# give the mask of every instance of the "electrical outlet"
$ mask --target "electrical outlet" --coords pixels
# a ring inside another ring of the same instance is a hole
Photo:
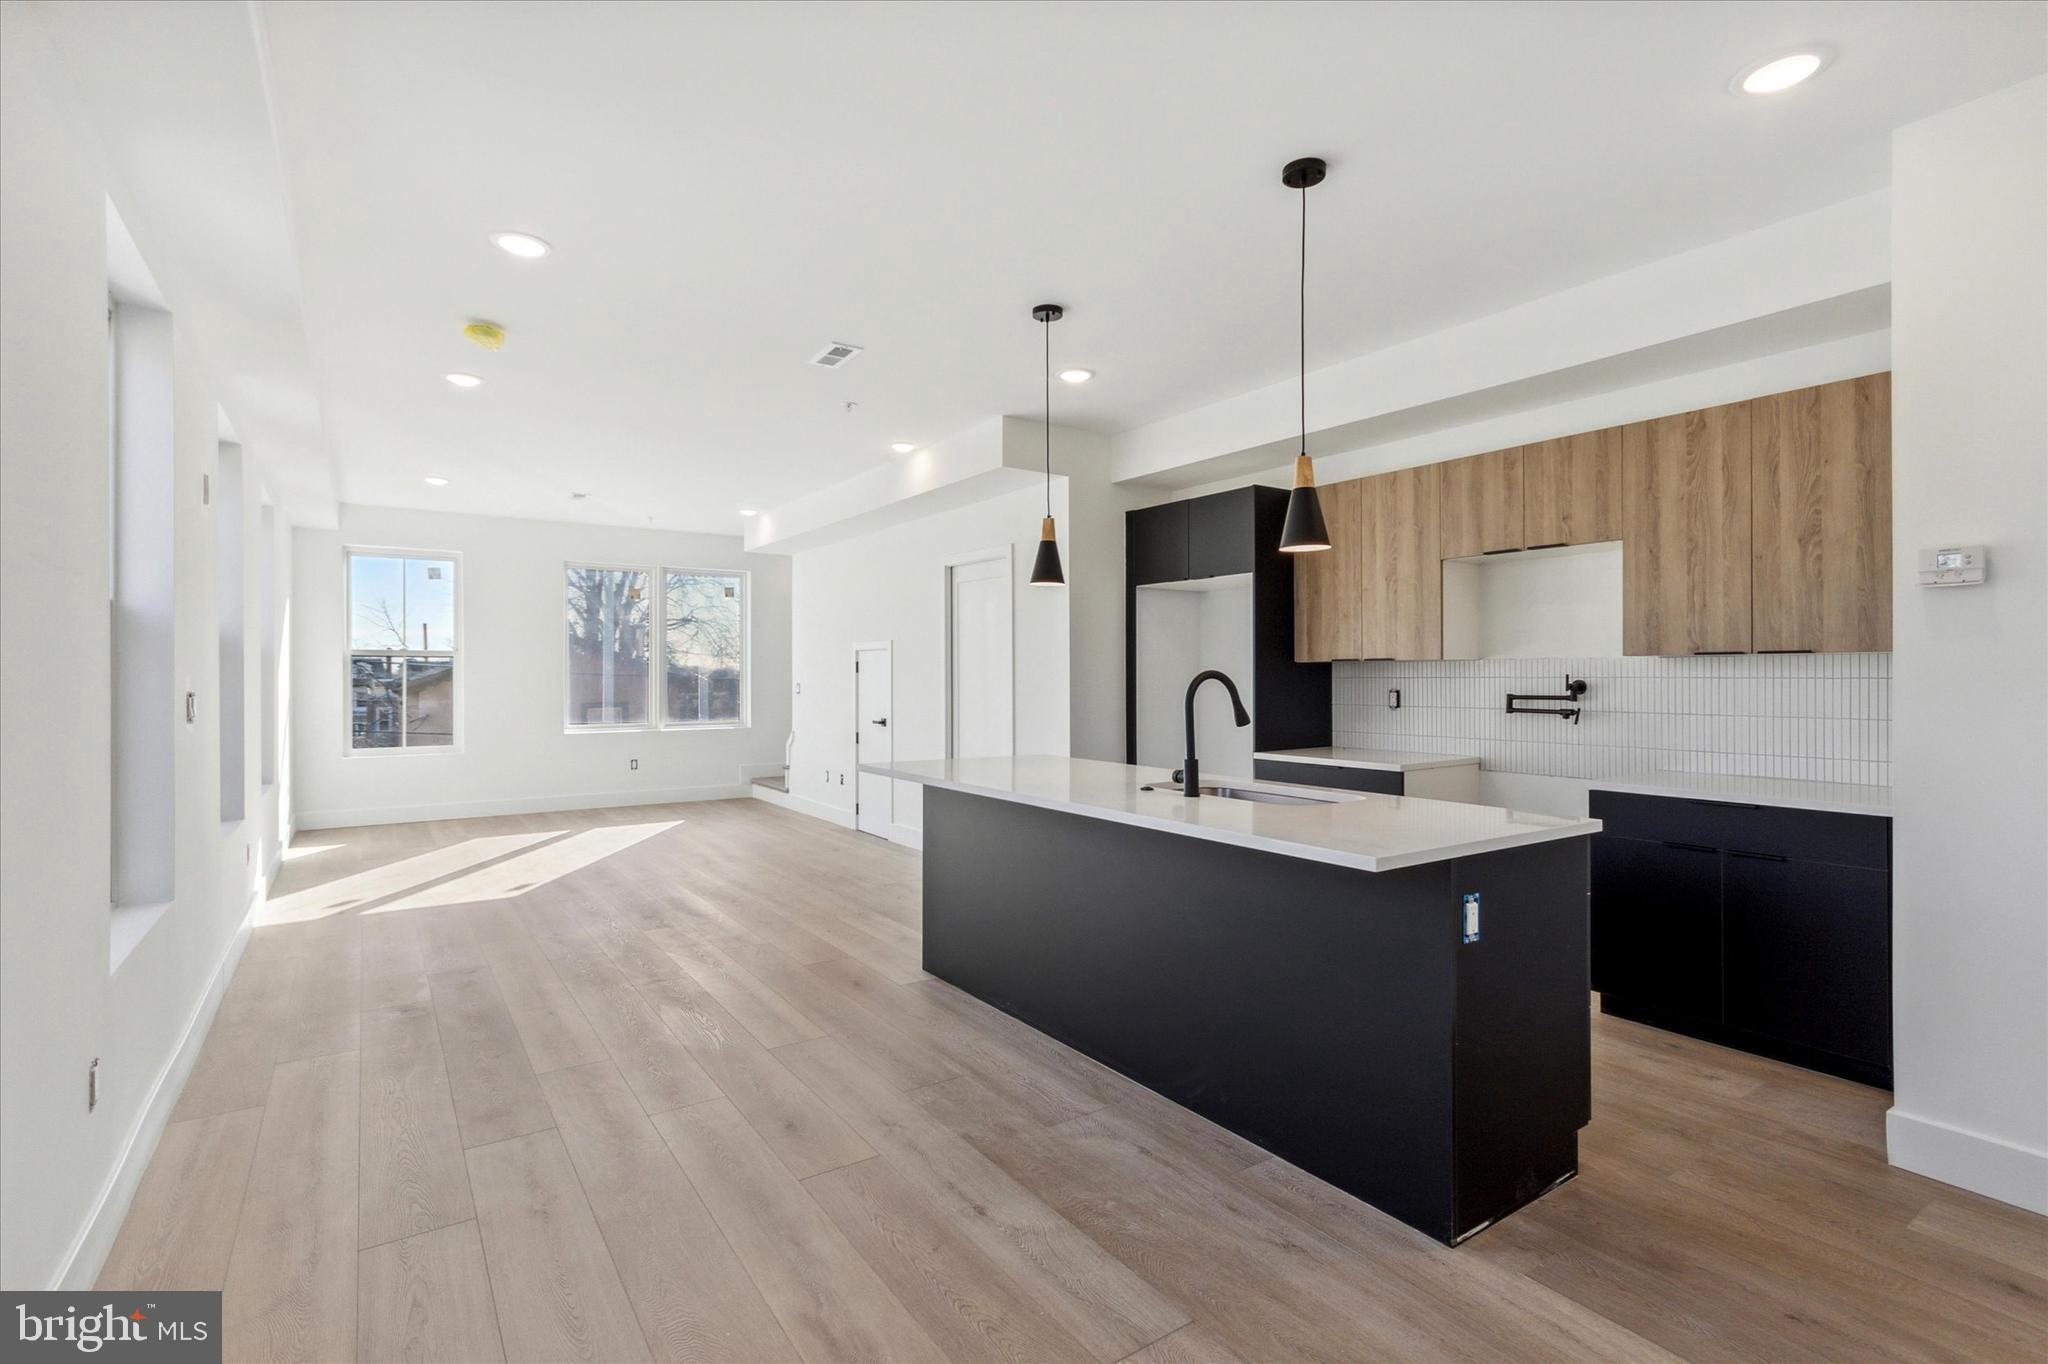
[[[639,761],[636,757],[629,760],[629,770],[636,771],[639,769]]]
[[[845,785],[845,773],[841,772],[839,776],[838,784],[842,786]]]
[[[88,1073],[88,1113],[96,1109],[97,1099],[99,1058],[95,1057],[90,1063]]]

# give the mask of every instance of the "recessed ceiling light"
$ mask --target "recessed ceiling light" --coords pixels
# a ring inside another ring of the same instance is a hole
[[[491,234],[490,241],[506,253],[522,259],[539,259],[551,254],[552,248],[548,242],[530,234],[514,231],[502,231]]]
[[[1783,92],[1809,79],[1826,65],[1830,55],[1826,50],[1817,48],[1781,56],[1747,69],[1736,79],[1735,88],[1741,93],[1751,95],[1767,95]]]
[[[426,476],[424,480],[428,485],[438,487],[447,486],[449,482],[448,478],[435,476]]]
[[[1094,377],[1094,371],[1084,368],[1073,368],[1060,371],[1058,377],[1063,381],[1070,384],[1079,384],[1084,383]]]
[[[912,442],[895,442],[889,447],[895,454],[909,454],[917,448]]]
[[[472,374],[456,372],[444,374],[444,379],[451,385],[460,389],[473,389],[478,387],[484,382],[481,378]]]
[[[740,508],[738,514],[745,518],[751,518],[758,515],[758,510],[751,508]]]

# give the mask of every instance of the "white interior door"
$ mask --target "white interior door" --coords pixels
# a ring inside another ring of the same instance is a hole
[[[891,651],[888,645],[858,647],[855,652],[856,686],[856,738],[857,765],[891,763],[893,759],[891,684]],[[862,831],[888,838],[893,821],[893,781],[857,771],[856,826]]]
[[[957,758],[1007,756],[1014,752],[1011,593],[1007,556],[949,566],[948,755]]]

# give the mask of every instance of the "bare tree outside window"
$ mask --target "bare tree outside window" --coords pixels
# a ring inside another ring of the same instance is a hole
[[[566,564],[565,569],[566,690],[564,723],[573,730],[612,727],[723,725],[746,724],[746,574],[732,571]]]
[[[743,577],[736,574],[667,569],[664,619],[665,671],[664,694],[666,720],[671,724],[740,723],[744,718],[743,653],[745,640]]]
[[[572,727],[645,725],[648,721],[648,694],[653,611],[648,570],[571,566],[566,569],[565,618],[568,654],[565,723]]]
[[[348,552],[351,749],[358,750],[452,747],[455,737],[455,560],[450,556]]]

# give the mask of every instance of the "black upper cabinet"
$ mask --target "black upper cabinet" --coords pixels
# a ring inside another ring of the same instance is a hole
[[[1185,575],[1189,580],[1252,573],[1256,563],[1254,488],[1246,487],[1181,503],[1186,509],[1187,566]]]
[[[1182,500],[1130,512],[1127,530],[1130,541],[1130,558],[1134,583],[1139,585],[1186,580],[1189,576],[1189,503]]]

